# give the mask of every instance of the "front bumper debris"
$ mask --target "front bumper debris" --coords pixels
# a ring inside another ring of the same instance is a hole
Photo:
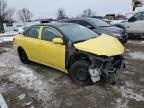
[[[89,70],[89,74],[90,72],[92,82],[95,83],[98,81],[100,81],[100,79],[101,73],[99,69],[95,68],[90,68]]]
[[[95,83],[101,80],[101,78],[103,78],[110,81],[111,83],[115,83],[119,82],[120,79],[123,72],[125,68],[124,58],[121,56],[114,56],[116,57],[105,58],[107,57],[102,58],[104,57],[100,58],[102,57],[94,57],[93,60],[91,67],[90,66],[89,71],[91,78],[92,82]]]

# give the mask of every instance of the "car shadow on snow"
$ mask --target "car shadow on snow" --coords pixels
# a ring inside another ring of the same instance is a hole
[[[50,67],[45,65],[41,64],[31,61],[30,64],[27,65],[34,70],[36,70],[34,71],[38,74],[44,75],[43,76],[48,79],[52,79],[57,82],[58,81],[60,81],[65,82],[65,81],[69,83],[70,84],[77,86],[80,86],[78,85],[72,82],[69,76],[69,74],[67,74],[61,71]],[[90,85],[89,86],[99,85],[99,86],[103,87],[108,85],[112,85],[113,84],[103,79],[102,80],[97,82],[97,83]],[[81,86],[81,87],[85,87],[83,86]]]

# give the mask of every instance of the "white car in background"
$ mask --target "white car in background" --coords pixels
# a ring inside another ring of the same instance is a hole
[[[112,25],[123,29],[126,30],[126,24],[127,20],[114,20],[110,22],[110,25]]]
[[[18,28],[18,33],[20,34],[24,32],[28,27],[27,26],[23,26]]]
[[[135,37],[139,37],[144,36],[144,10],[143,12],[139,12],[135,14],[130,18],[128,20],[126,23],[126,29],[128,33],[129,34],[131,34],[128,36]]]
[[[111,25],[120,24],[124,25],[125,27],[126,23],[126,20],[114,20],[110,22]]]
[[[122,28],[126,28],[125,29],[127,32],[130,38],[131,37],[143,37],[144,35],[144,10],[143,12],[139,12],[135,14],[132,16],[127,20],[114,21],[109,24]]]
[[[19,27],[23,27],[23,25],[17,25],[14,27],[14,31],[18,31]]]

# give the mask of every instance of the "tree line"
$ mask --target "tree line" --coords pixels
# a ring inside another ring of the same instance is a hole
[[[85,9],[82,13],[82,14],[77,17],[88,17],[95,16],[97,14],[89,8],[87,9]],[[58,8],[57,17],[58,20],[68,18],[68,16],[66,14],[65,10],[62,8],[60,8],[59,10]]]
[[[19,20],[23,22],[28,22],[32,20],[33,14],[30,10],[26,8],[22,8],[22,9],[16,11],[14,8],[9,8],[6,0],[0,0],[0,22],[13,21],[14,21],[13,17],[15,13],[16,13]],[[89,8],[84,10],[83,11],[78,17],[87,17],[96,16],[96,12],[95,12]],[[69,18],[68,17],[66,14],[65,10],[62,8],[58,9],[58,10],[56,14],[57,16],[57,20]]]
[[[15,14],[16,13],[19,20],[23,21],[21,22],[26,22],[31,21],[32,17],[33,17],[33,13],[28,9],[27,8],[23,8],[19,10],[17,10],[13,8],[9,8],[8,5],[7,1],[5,0],[0,0],[0,21],[2,22],[11,21],[15,20],[13,18]],[[59,8],[61,9],[58,9],[57,14],[57,19],[64,19],[69,17],[67,16],[65,10],[63,8]],[[84,17],[86,17],[94,15],[94,11],[93,13],[91,9],[85,9],[82,14],[81,16]]]
[[[14,20],[13,17],[16,11],[14,8],[10,8],[9,9],[8,4],[6,0],[0,0],[0,22],[12,22]],[[32,12],[28,9],[26,8],[21,8],[23,9],[17,10],[17,13],[18,19],[24,22],[26,22],[30,21],[33,16]]]

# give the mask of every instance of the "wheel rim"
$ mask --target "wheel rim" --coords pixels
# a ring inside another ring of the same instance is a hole
[[[82,68],[78,69],[75,73],[77,81],[78,80],[82,82],[88,81],[87,80],[89,77],[88,71],[86,69]]]

